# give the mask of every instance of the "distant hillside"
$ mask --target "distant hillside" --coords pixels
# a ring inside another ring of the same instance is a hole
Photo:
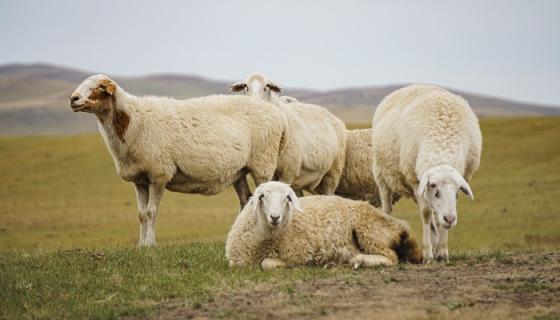
[[[81,81],[95,72],[84,71],[45,64],[12,64],[0,66],[0,134],[11,135],[45,133],[68,134],[72,133],[89,132],[96,130],[96,122],[91,115],[72,113],[69,108],[67,98],[69,94]],[[375,107],[385,95],[406,84],[386,86],[340,89],[327,91],[294,89],[288,88],[285,94],[294,96],[302,101],[324,106],[348,123],[368,123],[373,113]],[[141,77],[113,77],[117,82],[129,92],[139,95],[164,95],[179,98],[187,98],[228,92],[228,86],[232,81],[218,81],[195,76],[175,74],[158,74]],[[480,116],[560,115],[560,108],[548,107],[483,96],[451,89],[465,97]],[[246,75],[240,75],[241,79]]]

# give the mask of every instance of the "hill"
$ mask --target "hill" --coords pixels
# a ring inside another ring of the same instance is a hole
[[[42,133],[68,134],[96,131],[96,123],[93,117],[85,114],[75,114],[69,111],[67,99],[70,92],[92,72],[45,64],[12,64],[0,66],[0,135],[20,135]],[[302,101],[318,104],[328,108],[347,123],[368,123],[376,105],[389,93],[406,84],[386,86],[340,89],[325,91],[288,88],[285,94],[294,96]],[[212,80],[201,77],[176,74],[157,74],[139,77],[113,77],[116,81],[128,91],[138,95],[164,95],[179,98],[187,98],[219,93],[227,93],[229,81]],[[480,116],[529,116],[560,115],[560,108],[549,107],[484,96],[457,90],[451,90],[464,96]]]

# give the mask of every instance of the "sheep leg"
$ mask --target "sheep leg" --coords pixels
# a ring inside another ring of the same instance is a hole
[[[422,248],[423,254],[423,260],[425,264],[429,263],[433,260],[432,237],[432,213],[430,209],[422,202],[424,201],[419,200],[418,203],[420,207],[420,214],[423,225],[423,244]]]
[[[449,262],[448,245],[448,229],[444,228],[443,226],[439,226],[439,240],[437,244],[435,252],[435,256],[438,261],[444,261],[448,263]]]
[[[379,234],[378,228],[376,225],[377,223],[371,220],[365,220],[369,222],[360,223],[354,226],[353,234],[353,239],[357,248],[366,256],[382,256],[390,262],[390,265],[394,265],[398,263],[398,257],[395,251],[386,244],[390,242],[386,235]]]
[[[382,212],[383,212],[390,215],[392,212],[392,192],[384,181],[379,181],[378,184],[379,192],[381,200],[381,204]]]
[[[344,161],[338,158],[334,161],[330,170],[323,176],[322,180],[318,186],[314,190],[317,194],[330,195],[334,195],[337,187],[339,183],[342,172]]]
[[[144,246],[154,246],[156,243],[154,226],[160,202],[162,198],[165,189],[164,185],[156,184],[149,184],[149,197],[148,204],[146,208],[146,223],[147,227],[145,241]]]
[[[361,254],[357,254],[350,260],[353,270],[355,270],[361,267],[373,267],[381,265],[386,266],[392,266],[396,264],[386,256],[380,255]]]
[[[146,237],[147,227],[147,223],[146,210],[148,203],[149,196],[149,192],[148,185],[135,184],[134,185],[137,199],[138,215],[140,226],[139,239],[138,246],[144,246]]]
[[[244,175],[238,179],[234,184],[233,186],[238,196],[240,204],[240,210],[242,210],[248,201],[248,200],[252,195],[248,184],[246,175]]]
[[[282,260],[273,258],[266,258],[262,261],[261,266],[261,268],[265,270],[269,270],[279,268],[285,268],[287,265]]]

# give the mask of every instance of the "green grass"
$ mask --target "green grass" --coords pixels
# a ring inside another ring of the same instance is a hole
[[[342,270],[327,270],[320,268],[307,268],[296,270],[280,270],[273,272],[265,272],[258,268],[229,269],[223,253],[223,245],[219,243],[195,243],[188,245],[171,245],[145,249],[128,248],[114,248],[98,250],[88,250],[78,249],[51,251],[35,251],[23,254],[14,252],[1,254],[0,259],[0,318],[50,318],[54,319],[71,318],[89,318],[110,319],[125,315],[142,315],[154,308],[158,302],[173,299],[184,305],[195,307],[212,300],[216,288],[240,287],[248,283],[265,282],[270,283],[285,282],[330,276]]]
[[[135,197],[131,185],[122,181],[116,176],[112,161],[100,137],[96,135],[55,137],[0,137],[0,204],[0,318],[114,318],[124,315],[144,315],[160,302],[171,300],[196,307],[208,301],[222,288],[241,287],[259,282],[278,283],[282,292],[289,295],[295,291],[292,282],[336,275],[345,269],[328,270],[308,268],[263,272],[256,268],[229,270],[224,257],[222,242],[238,210],[237,198],[231,189],[214,197],[166,193],[155,229],[160,247],[149,249],[135,249],[138,230]],[[454,265],[471,256],[466,252],[476,252],[479,262],[495,260],[511,265],[512,257],[501,252],[553,249],[560,248],[560,205],[560,118],[528,118],[524,119],[482,119],[484,148],[481,168],[471,184],[476,200],[471,202],[462,197],[459,204],[459,225],[449,234]],[[395,215],[408,221],[420,236],[419,218],[414,202],[404,199],[397,204]],[[520,284],[518,290],[540,290],[548,284],[536,276]],[[459,301],[446,306],[451,310],[464,307]]]

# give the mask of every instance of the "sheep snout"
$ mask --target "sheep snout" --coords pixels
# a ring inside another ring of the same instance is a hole
[[[85,102],[83,101],[79,95],[71,95],[69,99],[70,99],[70,105],[71,109],[75,112],[81,111],[85,106]]]
[[[445,223],[443,225],[446,229],[450,229],[456,225],[456,220],[457,220],[455,215],[444,215],[443,219]]]

